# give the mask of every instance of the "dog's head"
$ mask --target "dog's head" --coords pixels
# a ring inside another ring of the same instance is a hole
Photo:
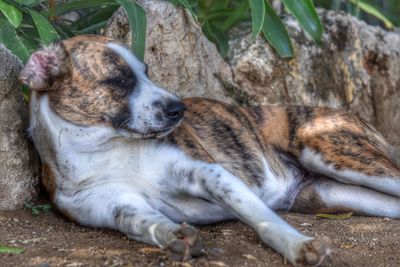
[[[49,96],[50,107],[62,118],[72,123],[83,126],[106,125],[115,128],[121,135],[131,138],[147,138],[164,136],[173,130],[183,118],[185,107],[176,97],[151,82],[146,73],[146,66],[140,61],[125,47],[106,37],[98,36],[80,36],[55,43],[32,54],[20,75],[21,82],[29,86],[31,90],[38,91]]]

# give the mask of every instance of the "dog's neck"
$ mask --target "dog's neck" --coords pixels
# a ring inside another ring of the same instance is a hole
[[[57,146],[57,151],[64,151],[81,153],[97,151],[103,149],[107,149],[110,140],[120,138],[113,128],[102,126],[94,126],[86,127],[73,124],[67,121],[54,112],[50,106],[48,95],[39,96],[35,91],[31,96],[31,116],[29,133],[34,132],[33,129],[40,134],[33,136],[35,142],[45,143],[52,146]]]

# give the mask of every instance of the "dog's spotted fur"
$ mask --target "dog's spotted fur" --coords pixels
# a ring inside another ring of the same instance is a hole
[[[85,225],[118,229],[132,238],[167,248],[183,260],[201,254],[201,244],[196,231],[184,222],[201,224],[236,218],[245,222],[257,232],[262,240],[294,264],[319,265],[330,252],[329,241],[324,238],[312,238],[301,234],[277,216],[273,210],[280,209],[305,213],[351,211],[359,214],[400,218],[400,176],[399,161],[394,149],[367,123],[341,110],[300,106],[240,108],[209,99],[194,98],[182,100],[187,110],[182,121],[185,107],[177,98],[152,83],[146,75],[146,67],[124,48],[106,37],[92,36],[80,36],[58,43],[34,53],[21,74],[21,81],[31,86],[31,120],[30,131],[43,162],[43,183],[55,204],[69,219]]]

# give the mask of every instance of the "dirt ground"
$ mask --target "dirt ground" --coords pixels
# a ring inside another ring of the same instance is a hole
[[[204,256],[184,263],[169,261],[167,252],[142,243],[127,239],[123,234],[112,230],[86,228],[70,222],[54,211],[33,216],[30,210],[25,209],[18,211],[0,213],[0,245],[14,246],[24,248],[25,252],[21,254],[0,254],[0,266],[35,266],[39,267],[58,266],[74,267],[81,266],[180,266],[184,267],[197,266],[214,267],[233,266],[291,266],[284,263],[282,257],[260,242],[255,233],[243,223],[234,221],[199,227],[204,243]],[[330,237],[334,243],[333,253],[324,266],[400,266],[400,221],[386,218],[351,217],[345,220],[317,219],[312,215],[281,213],[282,217],[305,234],[320,236],[325,235]]]

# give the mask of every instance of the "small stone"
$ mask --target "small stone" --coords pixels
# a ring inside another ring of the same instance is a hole
[[[209,264],[210,267],[214,266],[221,267],[227,267],[228,265],[223,262],[219,261],[211,261],[209,262],[210,266]]]
[[[31,239],[27,239],[22,241],[23,244],[34,243],[39,243],[39,242],[47,240],[46,238],[33,238]]]
[[[232,234],[232,230],[228,229],[223,229],[225,230],[221,230],[222,234],[225,235],[231,235]]]
[[[146,254],[155,253],[159,253],[161,251],[160,248],[154,247],[146,247],[142,248],[138,251],[141,253]]]
[[[193,266],[189,263],[188,262],[174,261],[173,263],[172,261],[172,266],[183,267],[191,267]]]
[[[257,258],[250,254],[243,254],[242,256],[247,259],[250,260],[257,260]]]
[[[354,243],[350,242],[345,242],[347,243],[342,243],[340,246],[340,248],[350,249],[354,247],[355,246]]]
[[[207,250],[207,251],[209,254],[216,255],[220,255],[225,253],[225,250],[221,248],[217,247],[212,247]]]

